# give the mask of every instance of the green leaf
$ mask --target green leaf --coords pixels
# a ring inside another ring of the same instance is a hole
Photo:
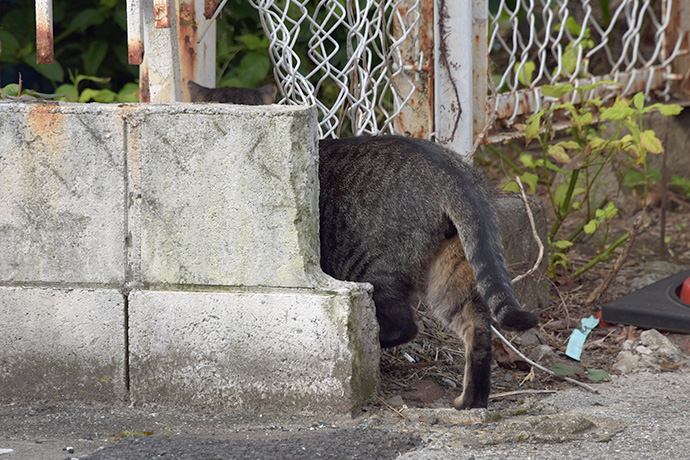
[[[613,202],[609,202],[605,208],[601,209],[597,209],[595,213],[596,217],[600,219],[610,219],[618,214],[618,209]]]
[[[15,83],[11,84],[9,84],[5,86],[2,90],[7,96],[16,97],[18,96],[19,85]]]
[[[56,88],[55,92],[60,93],[65,96],[58,100],[67,101],[71,101],[73,102],[78,100],[79,96],[77,89],[73,84],[62,84]]]
[[[523,63],[518,61],[514,66],[513,70],[517,75],[519,82],[525,87],[530,87],[533,77],[534,72],[536,69],[536,64],[532,61],[527,61]]]
[[[519,156],[519,161],[526,167],[531,169],[535,169],[537,166],[531,154],[524,153]]]
[[[560,363],[556,363],[550,367],[551,371],[558,375],[565,376],[584,373],[584,371],[581,367],[573,365],[569,365]]]
[[[527,127],[525,133],[525,141],[526,145],[530,143],[533,138],[537,136],[540,127],[541,119],[545,111],[542,109],[530,117],[527,121]]]
[[[532,173],[526,172],[520,176],[521,181],[529,186],[529,192],[531,193],[535,193],[537,182],[538,184],[538,177],[537,175]]]
[[[576,141],[572,140],[568,140],[566,141],[562,141],[557,144],[558,145],[559,145],[565,149],[579,149],[579,145]]]
[[[634,115],[635,112],[634,109],[627,107],[623,107],[619,108],[615,107],[608,107],[603,110],[600,116],[601,121],[602,120],[619,121]]]
[[[109,103],[114,101],[117,95],[113,91],[105,89],[98,90],[94,89],[86,88],[81,94],[79,98],[79,102],[81,103],[93,101],[96,102]]]
[[[253,34],[245,34],[236,38],[242,43],[250,50],[255,50],[259,49],[266,48],[270,45],[270,41],[265,36],[261,36]]]
[[[86,74],[91,75],[95,75],[101,66],[108,50],[108,43],[101,41],[92,41],[82,55],[82,60]]]
[[[64,77],[64,71],[62,67],[58,61],[54,61],[54,63],[50,64],[37,64],[36,59],[36,53],[34,52],[24,57],[24,62],[49,80],[55,82],[59,82],[63,81]]]
[[[518,185],[517,184],[514,180],[507,181],[502,187],[503,192],[520,193],[520,190]]]
[[[569,184],[565,183],[556,187],[556,189],[554,193],[554,205],[556,208],[560,208],[562,204],[568,190],[568,185]]]
[[[660,113],[666,116],[671,116],[678,115],[682,110],[682,106],[675,104],[666,104],[656,103],[644,109],[644,113],[658,109]]]
[[[14,61],[16,58],[15,53],[16,55],[20,47],[18,40],[10,33],[1,29],[0,30],[0,44],[2,49],[2,53],[0,55],[0,61],[9,62]]]
[[[571,16],[569,16],[566,20],[565,24],[566,28],[570,34],[574,36],[578,36],[581,34],[582,30],[580,24]]]
[[[643,109],[644,105],[644,93],[640,92],[637,92],[633,98],[633,103],[635,107],[636,108],[641,111]]]
[[[624,185],[631,187],[638,186],[645,183],[645,177],[643,173],[631,168],[626,173],[624,177]]]
[[[587,126],[592,124],[593,122],[593,116],[591,112],[586,112],[580,117],[579,121],[579,125],[582,126]]]
[[[559,143],[554,145],[549,145],[547,148],[547,153],[555,159],[558,163],[563,164],[567,164],[571,162],[570,158],[563,147]]]
[[[118,93],[116,98],[117,102],[126,103],[134,103],[139,102],[139,85],[131,82],[124,85]]]
[[[590,235],[594,233],[595,233],[599,226],[600,222],[600,221],[596,219],[592,219],[583,227],[583,231],[587,234]]]
[[[589,380],[594,382],[605,381],[612,381],[611,377],[605,370],[601,369],[587,369],[587,376]]]
[[[656,136],[653,130],[644,130],[640,135],[640,145],[648,152],[654,154],[660,154],[664,152],[663,146],[660,140]]]
[[[83,33],[88,28],[94,25],[101,24],[105,19],[104,15],[97,9],[89,8],[91,9],[86,9],[78,13],[72,20],[67,30],[71,33],[76,31]]]
[[[566,84],[564,85],[546,85],[542,86],[542,92],[544,96],[556,98],[560,98],[566,94],[573,91],[575,89],[573,85]]]
[[[551,246],[555,247],[559,249],[565,249],[574,245],[571,241],[563,240],[559,240],[552,243]]]

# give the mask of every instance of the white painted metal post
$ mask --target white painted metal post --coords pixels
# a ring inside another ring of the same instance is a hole
[[[140,2],[139,0],[127,0],[126,4],[127,16],[127,29],[128,51],[128,63],[131,65],[141,65],[144,52],[144,47],[142,35],[143,25],[142,26],[143,19]]]
[[[52,0],[35,0],[36,18],[36,34],[37,64],[50,64],[54,62],[53,29],[53,21]]]
[[[142,102],[165,102],[182,101],[182,95],[179,69],[180,65],[179,53],[177,51],[177,27],[157,28],[153,2],[145,2],[142,4],[144,23],[144,58],[140,70],[140,98]],[[176,22],[177,14],[176,8],[168,9],[172,17],[172,22]],[[166,0],[166,2],[175,2],[175,0]],[[157,2],[160,8],[161,2]]]
[[[205,86],[215,87],[216,32],[215,24],[207,25],[211,20],[204,18],[204,1],[156,0],[153,2],[146,2],[143,6],[144,28],[144,57],[140,70],[140,98],[142,102],[169,102],[189,100],[187,86],[188,80],[193,80]],[[198,43],[197,36],[208,27],[202,40]]]
[[[473,52],[472,11],[473,2],[469,0],[435,0],[434,20],[435,26],[435,75],[434,106],[435,138],[437,142],[452,149],[460,154],[465,155],[470,151],[473,143],[472,57]]]

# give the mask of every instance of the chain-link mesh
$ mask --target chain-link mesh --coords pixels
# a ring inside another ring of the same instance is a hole
[[[359,134],[376,134],[382,131],[392,132],[392,122],[414,90],[414,85],[409,81],[411,89],[402,95],[391,82],[398,78],[406,78],[399,46],[410,34],[419,20],[417,9],[420,0],[412,2],[412,6],[404,16],[394,5],[401,2],[369,0],[349,1],[250,0],[253,6],[259,10],[263,27],[271,41],[269,50],[274,66],[274,73],[284,102],[295,104],[315,104],[319,112],[320,129],[323,136],[339,136],[346,133]]]
[[[533,90],[544,84],[590,82],[594,79],[606,77],[624,84],[616,93],[628,94],[643,89],[647,95],[654,89],[664,96],[669,90],[669,64],[678,54],[680,40],[670,44],[667,38],[671,22],[671,0],[652,1],[626,0],[491,0],[490,5],[489,48],[498,92],[510,92],[514,97],[509,123],[519,114],[518,108],[521,104],[519,90]],[[532,110],[537,111],[540,101],[536,100]]]
[[[407,75],[402,48],[406,40],[416,40],[420,25],[422,0],[249,0],[259,12],[264,30],[270,39],[270,53],[283,104],[314,104],[318,108],[321,133],[324,137],[350,134],[373,134],[393,131],[393,121],[415,91],[415,80]],[[615,92],[623,94],[639,90],[640,84],[647,94],[653,89],[668,92],[668,65],[677,56],[680,43],[668,43],[671,0],[488,0],[490,69],[501,97],[494,97],[496,113],[510,125],[518,115],[538,110],[542,102],[538,89],[541,85],[568,82],[574,83],[604,77],[623,82],[625,86]]]

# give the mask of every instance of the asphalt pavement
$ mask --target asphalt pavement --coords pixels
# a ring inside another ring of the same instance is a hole
[[[187,413],[151,407],[128,407],[99,404],[13,404],[0,406],[0,460],[137,459],[386,459],[401,458],[406,460],[485,459],[681,459],[690,458],[690,372],[684,369],[672,372],[636,373],[615,377],[613,383],[597,384],[598,395],[573,387],[547,396],[537,395],[517,396],[511,404],[485,410],[460,412],[449,409],[402,409],[399,414],[387,410],[365,413],[358,418],[301,416],[273,417],[268,415],[206,412]]]

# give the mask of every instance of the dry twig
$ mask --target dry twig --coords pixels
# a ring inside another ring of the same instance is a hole
[[[628,258],[637,234],[638,235],[646,213],[646,207],[636,219],[631,229],[622,254],[617,259],[612,269],[606,276],[598,287],[589,295],[585,301],[586,304],[592,304],[607,290],[613,280],[617,275],[623,265]]]
[[[566,376],[559,376],[554,372],[540,365],[528,358],[518,350],[493,326],[491,326],[493,332],[514,352],[524,360],[533,366],[553,376],[557,377],[561,377],[565,380],[569,382],[577,385],[583,388],[592,393],[598,394],[598,391],[592,387],[588,385],[573,379]]]
[[[515,180],[519,187],[521,192],[522,199],[525,205],[526,213],[527,213],[534,238],[539,248],[539,252],[537,260],[532,268],[526,272],[514,278],[511,282],[514,284],[519,281],[532,274],[539,266],[542,260],[544,252],[544,246],[539,237],[534,220],[534,218],[530,207],[520,178],[516,176]]]

